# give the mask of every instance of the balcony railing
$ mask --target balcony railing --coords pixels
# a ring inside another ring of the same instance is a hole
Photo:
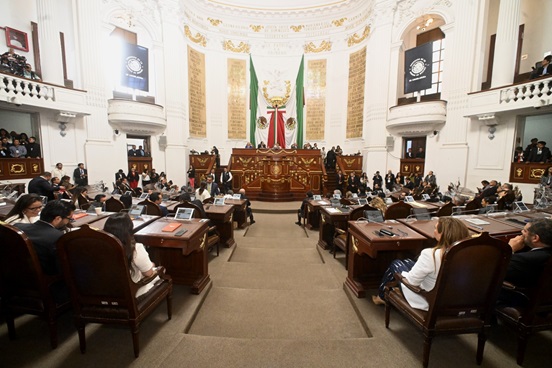
[[[26,96],[32,98],[55,101],[55,91],[54,87],[39,81],[26,79],[11,75],[4,75],[1,75],[2,79],[1,86],[8,95],[9,102],[17,104],[17,96]]]

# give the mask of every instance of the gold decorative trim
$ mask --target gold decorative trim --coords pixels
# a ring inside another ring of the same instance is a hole
[[[267,79],[262,82],[264,83],[264,87],[262,88],[263,94],[263,95],[267,101],[271,102],[274,107],[276,105],[281,106],[285,105],[288,101],[290,97],[291,93],[291,81],[286,80],[285,82],[286,86],[286,93],[284,97],[279,96],[269,97],[268,94],[267,88],[270,83]]]
[[[195,36],[193,35],[192,34],[190,29],[188,25],[186,25],[185,28],[185,34],[191,41],[204,47],[206,47],[206,37],[198,32]]]
[[[314,161],[315,159],[313,158],[309,159],[301,158],[302,163],[306,166],[310,166]]]
[[[267,149],[263,149],[263,150],[258,149],[257,148],[256,153],[264,153],[281,154],[285,153],[287,154],[291,153],[296,154],[297,152],[297,150],[288,150],[282,149],[278,150],[274,150],[271,148]]]
[[[249,25],[249,26],[253,31],[257,33],[261,31],[264,27],[265,26],[259,25]]]
[[[331,41],[322,40],[319,46],[316,46],[313,42],[309,42],[309,43],[304,45],[304,49],[305,53],[317,53],[325,51],[331,51],[332,45]]]
[[[223,23],[221,20],[217,19],[213,19],[209,17],[210,18],[207,18],[210,23],[214,26],[216,27],[220,25],[222,23]]]
[[[351,237],[353,252],[358,254],[358,240],[353,236],[351,236]]]
[[[349,37],[347,41],[348,46],[350,47],[361,42],[367,38],[370,33],[370,27],[368,26],[366,26],[362,35],[357,35],[356,33]]]
[[[353,165],[355,163],[356,159],[357,158],[349,159],[345,159],[344,157],[343,161],[347,164],[346,165],[349,167]]]
[[[331,23],[335,26],[337,27],[341,27],[348,18],[344,17],[344,18],[337,19],[332,21]]]
[[[250,51],[250,45],[246,43],[242,42],[240,42],[236,47],[231,40],[225,40],[223,44],[223,49],[225,50],[234,52],[239,53],[249,53]]]
[[[200,245],[200,249],[203,249],[205,247],[207,240],[207,233],[204,233],[204,235]]]
[[[198,158],[195,159],[200,163],[201,166],[204,166],[209,159],[210,158],[207,158],[203,159],[198,157]]]
[[[304,27],[304,25],[296,25],[298,26],[291,25],[290,28],[291,29],[295,32],[300,32]]]
[[[534,179],[540,179],[544,173],[545,171],[545,169],[537,168],[533,168],[535,169],[531,169],[529,174],[529,178]]]
[[[10,165],[10,173],[15,174],[23,174],[26,172],[24,164],[14,163]]]

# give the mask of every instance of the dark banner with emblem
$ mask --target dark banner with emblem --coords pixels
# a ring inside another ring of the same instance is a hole
[[[405,83],[404,92],[405,94],[427,89],[431,88],[432,82],[432,51],[433,43],[429,42],[415,48],[407,50],[405,53]]]
[[[121,85],[134,89],[138,89],[144,91],[149,91],[148,74],[148,49],[139,45],[131,44],[125,44],[123,49],[122,72],[122,78]]]

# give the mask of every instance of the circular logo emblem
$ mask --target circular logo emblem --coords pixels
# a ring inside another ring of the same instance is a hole
[[[287,119],[285,125],[286,129],[291,130],[295,129],[297,123],[295,118],[291,117]]]
[[[136,75],[141,74],[143,70],[143,65],[142,61],[138,58],[134,56],[128,56],[126,60],[126,67],[129,72]]]
[[[421,58],[416,58],[410,65],[410,66],[409,70],[411,75],[416,77],[424,73],[427,68],[427,64],[425,59]]]
[[[278,165],[273,165],[275,166],[271,166],[270,170],[272,175],[276,175],[276,176],[281,174],[282,170],[280,166]]]
[[[266,129],[268,127],[268,123],[266,118],[264,116],[260,116],[257,120],[256,123],[258,128],[261,129]]]

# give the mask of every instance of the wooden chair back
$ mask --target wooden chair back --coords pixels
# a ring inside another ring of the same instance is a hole
[[[393,204],[388,207],[385,213],[385,219],[399,219],[408,217],[411,213],[412,206],[407,203],[400,201]]]
[[[202,218],[202,212],[203,212],[196,204],[186,201],[182,201],[184,202],[180,203],[174,207],[175,212],[176,212],[178,208],[190,208],[194,209],[193,216],[193,218]]]
[[[107,199],[105,203],[105,210],[108,212],[119,212],[124,209],[125,209],[125,206],[122,201],[114,197],[110,197],[112,198]]]
[[[153,202],[148,199],[146,199],[143,201],[138,203],[138,205],[144,205],[146,209],[146,213],[144,214],[156,216],[161,216],[162,212],[160,208],[157,204]]]
[[[57,316],[70,307],[69,299],[55,301],[54,297],[50,291],[50,286],[61,281],[60,277],[47,275],[43,273],[38,257],[30,240],[20,229],[10,225],[0,225],[0,276],[0,292],[2,303],[2,307],[7,323],[10,339],[15,339],[15,330],[14,317],[20,314],[30,314],[39,316],[47,321],[49,326],[51,347],[56,348],[58,343],[56,322]]]
[[[140,285],[132,282],[128,263],[123,246],[115,236],[100,230],[94,230],[87,225],[83,225],[80,229],[66,234],[58,240],[58,250],[64,275],[68,286],[75,311],[75,318],[79,336],[81,352],[85,353],[86,345],[84,327],[87,322],[110,324],[122,324],[130,326],[133,339],[135,356],[139,356],[138,329],[139,325],[143,318],[153,311],[154,307],[167,298],[170,320],[170,299],[172,292],[172,279],[164,279],[145,294],[136,299],[135,295]]]
[[[496,312],[499,319],[516,332],[518,336],[518,342],[517,361],[518,365],[522,365],[524,360],[527,343],[529,336],[538,331],[552,330],[552,258],[550,258],[543,268],[542,273],[538,281],[534,286],[520,292],[521,297],[526,298],[526,305],[514,306],[505,305],[497,307]]]
[[[478,201],[474,199],[466,204],[465,209],[465,213],[470,214],[477,214],[479,211],[480,207],[481,207],[479,202]]]
[[[439,217],[450,216],[452,215],[453,211],[454,204],[452,202],[448,202],[440,208],[439,208],[435,214],[435,216]]]
[[[365,205],[361,207],[357,208],[356,208],[352,211],[349,217],[349,220],[353,221],[357,220],[362,217],[364,217],[364,211],[371,210],[375,210],[379,211],[379,209],[373,207],[368,204]]]
[[[423,360],[424,368],[428,364],[432,338],[436,335],[447,334],[478,333],[479,337],[476,357],[477,363],[481,363],[485,341],[485,334],[490,325],[490,320],[494,307],[511,255],[511,249],[508,244],[497,239],[491,237],[486,231],[476,238],[470,238],[457,242],[445,252],[435,286],[431,291],[418,291],[428,300],[429,308],[426,312],[411,307],[400,292],[395,289],[386,287],[386,310],[385,323],[388,328],[391,305],[406,316],[421,330],[425,337]]]

